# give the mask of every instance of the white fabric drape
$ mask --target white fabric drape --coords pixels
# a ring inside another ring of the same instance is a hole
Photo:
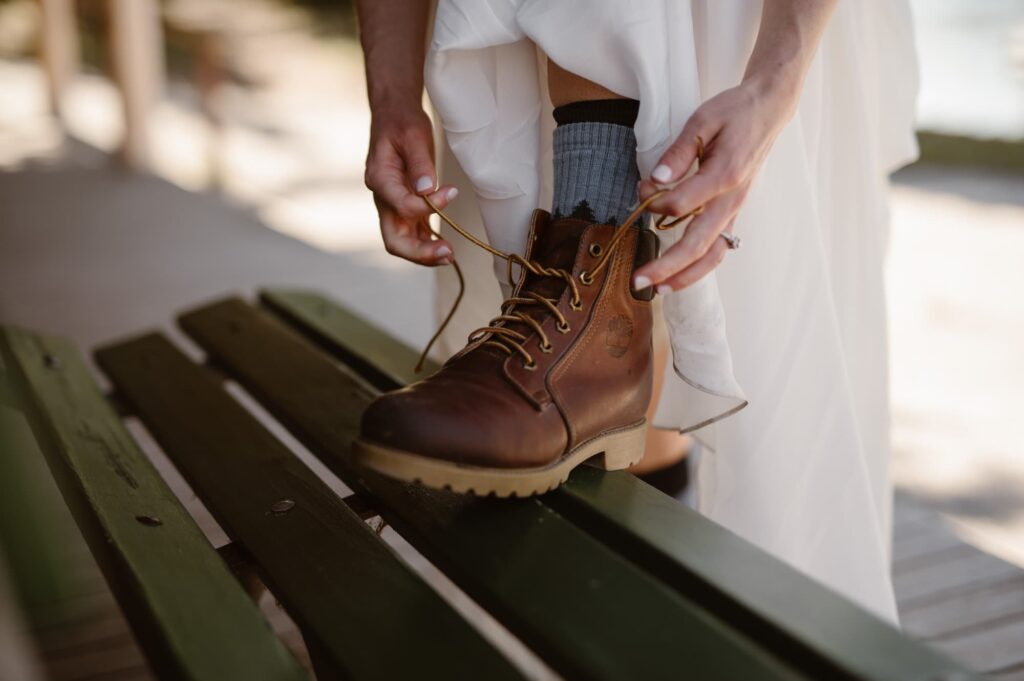
[[[690,430],[714,451],[700,459],[700,511],[889,620],[897,619],[889,574],[890,498],[885,311],[882,272],[887,226],[886,174],[916,154],[912,129],[916,74],[909,10],[904,0],[846,0],[839,4],[809,75],[797,115],[778,138],[734,227],[745,245],[699,283],[662,301],[674,359],[655,421],[658,426]],[[756,35],[761,4],[750,0],[439,0],[427,67],[428,89],[450,147],[473,187],[488,240],[502,250],[523,252],[530,211],[546,205],[550,190],[550,115],[537,50],[567,69],[641,103],[636,129],[640,173],[646,176],[700,102],[739,82]],[[468,309],[497,308],[471,285]],[[452,279],[442,274],[439,289],[442,308],[453,295]],[[457,257],[479,271],[480,256],[456,245]],[[662,235],[664,249],[681,236],[675,229]]]

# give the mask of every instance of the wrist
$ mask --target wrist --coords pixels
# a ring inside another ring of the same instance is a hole
[[[385,83],[381,84],[371,84],[368,90],[368,98],[372,115],[376,115],[380,112],[392,111],[396,112],[400,111],[405,112],[415,111],[420,113],[423,109],[423,88],[422,83]]]
[[[748,70],[741,83],[741,87],[749,91],[752,97],[758,100],[772,103],[779,109],[785,112],[787,119],[795,113],[802,89],[804,72],[794,64],[777,63],[770,67],[764,67]]]
[[[781,96],[792,95],[799,91],[803,80],[805,68],[804,60],[795,55],[788,57],[781,57],[770,60],[761,60],[749,63],[741,83],[762,96]]]
[[[423,107],[421,99],[413,100],[406,98],[383,100],[371,108],[371,139],[380,139],[397,137],[401,138],[416,131],[432,136],[432,124],[429,117]]]
[[[741,83],[754,96],[779,105],[790,114],[794,113],[802,91],[804,80],[816,53],[827,22],[838,0],[808,0],[765,3],[757,38]]]

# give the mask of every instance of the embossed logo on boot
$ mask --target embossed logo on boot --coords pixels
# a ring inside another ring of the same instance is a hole
[[[630,318],[622,313],[611,318],[608,322],[605,339],[606,349],[610,356],[617,358],[622,357],[626,352],[633,333],[633,324]]]

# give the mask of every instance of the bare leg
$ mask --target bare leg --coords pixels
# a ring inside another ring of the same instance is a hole
[[[564,69],[549,59],[547,72],[549,93],[553,106],[557,107],[574,102],[583,101],[613,99],[623,99],[625,98],[593,82],[583,78]]]
[[[623,99],[620,95],[564,69],[548,59],[548,87],[552,104],[557,107],[574,102],[610,99]],[[629,470],[634,473],[641,474],[665,468],[674,464],[687,455],[691,442],[690,438],[671,430],[648,428],[644,459]],[[650,423],[659,401],[668,354],[667,343],[663,333],[655,335],[654,360],[654,382],[651,405],[648,409],[647,418]]]

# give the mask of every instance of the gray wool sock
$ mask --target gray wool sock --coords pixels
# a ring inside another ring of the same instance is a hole
[[[585,121],[556,126],[553,134],[554,178],[553,214],[554,218],[573,217],[604,224],[617,224],[626,218],[638,199],[637,184],[640,178],[636,160],[636,139],[632,127],[614,123]]]

